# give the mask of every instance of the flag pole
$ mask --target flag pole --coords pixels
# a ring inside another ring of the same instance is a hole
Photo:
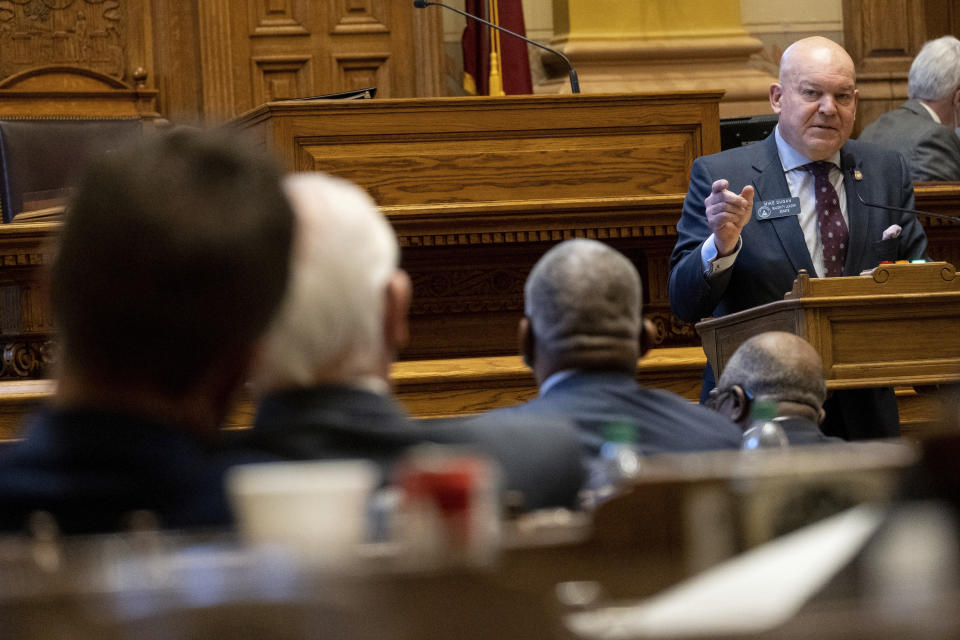
[[[505,94],[503,87],[502,74],[502,69],[500,55],[500,32],[494,29],[491,34],[490,59],[489,88],[488,92],[490,96],[504,96]],[[500,26],[498,0],[489,0],[490,11],[489,11],[491,22],[496,25]]]

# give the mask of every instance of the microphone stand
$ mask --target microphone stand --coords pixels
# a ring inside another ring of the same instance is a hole
[[[414,0],[414,6],[417,8],[425,8],[429,6],[438,6],[452,11],[486,25],[489,27],[508,34],[556,55],[560,57],[567,65],[569,69],[569,80],[572,94],[579,94],[580,90],[578,76],[570,60],[562,53],[500,26],[494,24],[484,19],[440,2],[435,2],[424,0]]]
[[[857,189],[854,189],[858,200],[862,204],[866,206],[904,213],[910,213],[936,219],[939,219],[955,223],[960,224],[960,217],[934,213],[920,210],[910,209],[868,202],[864,200]]]

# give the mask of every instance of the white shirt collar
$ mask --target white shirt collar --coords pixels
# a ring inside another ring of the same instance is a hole
[[[943,124],[940,118],[935,111],[922,101],[918,99],[918,101],[926,110],[930,115],[935,122],[939,124]]]
[[[575,369],[569,369],[552,373],[540,386],[539,391],[539,395],[543,395],[552,388],[564,380],[572,376],[579,371]]]
[[[388,382],[377,376],[364,376],[345,383],[349,386],[382,395],[390,395],[390,387]]]

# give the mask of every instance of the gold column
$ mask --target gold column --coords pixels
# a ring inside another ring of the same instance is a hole
[[[775,78],[749,66],[749,57],[761,49],[761,42],[747,34],[742,25],[739,0],[554,0],[554,36],[552,44],[570,58],[579,73],[582,92],[596,93],[619,92],[665,92],[681,90],[726,90],[720,106],[720,117],[769,113],[768,90]],[[535,89],[538,93],[569,92],[564,69],[547,53],[542,59],[551,76]]]

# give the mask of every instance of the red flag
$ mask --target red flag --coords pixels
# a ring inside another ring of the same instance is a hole
[[[532,94],[532,83],[526,42],[510,35],[495,31],[481,23],[468,19],[462,38],[464,70],[464,88],[469,95],[490,95],[491,42],[495,47],[499,39],[499,51],[496,57],[499,61],[499,68],[494,68],[493,75],[501,79],[504,94]],[[509,30],[526,36],[521,0],[465,0],[465,10]]]

